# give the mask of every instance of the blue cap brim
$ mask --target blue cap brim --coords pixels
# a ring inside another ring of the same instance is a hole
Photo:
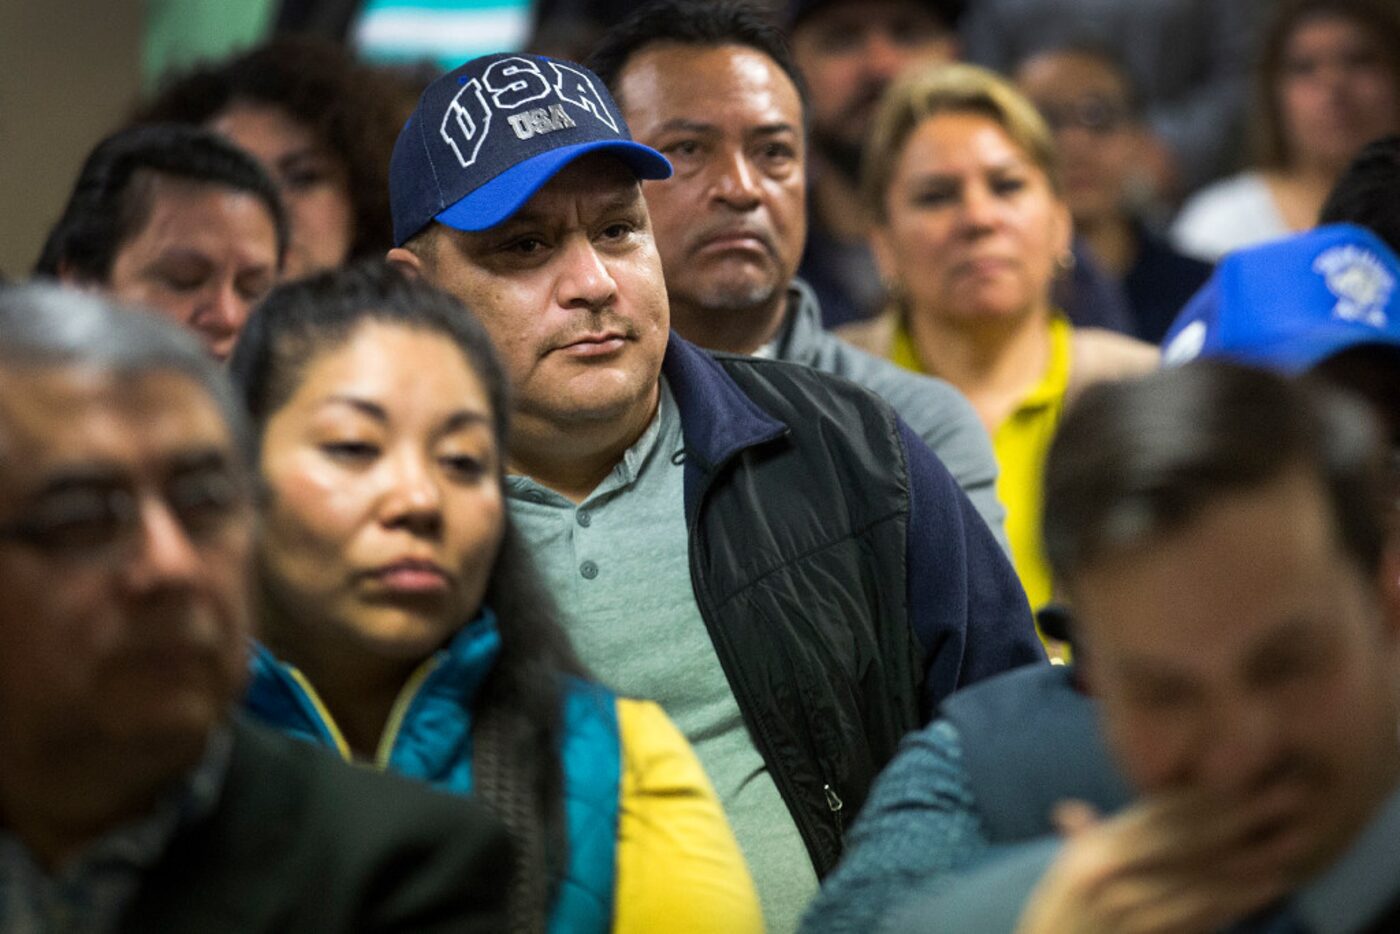
[[[562,147],[545,152],[517,164],[468,194],[434,217],[445,226],[464,231],[481,231],[495,226],[510,218],[552,178],[574,160],[589,153],[605,152],[615,156],[631,168],[639,179],[656,180],[668,178],[672,173],[672,166],[659,152],[644,145],[626,140],[603,140]]]
[[[1294,375],[1301,374],[1339,353],[1357,347],[1372,345],[1400,348],[1400,341],[1374,329],[1337,325],[1321,327],[1268,344],[1253,346],[1224,354],[1242,362],[1265,366]]]

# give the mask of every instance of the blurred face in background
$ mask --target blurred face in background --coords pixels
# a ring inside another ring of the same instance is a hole
[[[1062,158],[1065,200],[1077,225],[1086,228],[1121,212],[1126,188],[1138,151],[1138,129],[1125,79],[1113,64],[1093,54],[1073,51],[1058,51],[1036,54],[1022,63],[1015,76],[1021,91],[1034,103],[1051,127]]]
[[[926,315],[971,326],[1018,319],[1049,310],[1049,294],[1058,258],[1069,249],[1071,226],[1068,210],[1055,194],[1046,174],[994,119],[981,113],[945,111],[928,118],[914,130],[897,156],[884,201],[885,218],[872,229],[872,246],[884,277],[898,284],[911,314]]]
[[[1363,145],[1383,135],[1400,131],[1400,62],[1387,61],[1383,48],[1367,31],[1364,25],[1344,16],[1320,13],[1303,19],[1288,37],[1280,64],[1276,91],[1290,157],[1294,164],[1315,165],[1338,172]]]
[[[152,309],[197,333],[215,358],[226,360],[253,307],[269,292],[279,275],[276,224],[266,205],[255,195],[218,185],[151,174],[146,222],[118,248],[104,289],[121,302]]]
[[[286,274],[292,279],[344,264],[355,236],[354,215],[348,188],[348,174],[344,162],[319,142],[312,130],[279,108],[263,104],[237,103],[216,117],[208,126],[254,156],[277,186],[288,216],[290,239],[286,262]]]
[[[957,41],[951,30],[920,0],[835,0],[806,17],[793,29],[792,42],[794,56],[809,90],[809,115],[814,141],[822,149],[837,148],[857,163],[863,141],[881,94],[894,78],[911,65],[936,61],[952,61],[957,55]]]

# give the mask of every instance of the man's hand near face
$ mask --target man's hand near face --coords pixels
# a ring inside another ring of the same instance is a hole
[[[1064,849],[1033,892],[1017,928],[1019,934],[1080,934],[1153,932],[1157,934],[1215,931],[1276,901],[1296,883],[1303,840],[1296,823],[1306,796],[1296,781],[1275,780],[1261,790],[1225,795],[1193,789],[1173,791],[1151,796],[1111,818],[1103,819],[1078,801],[1062,804],[1055,818],[1066,838]]]

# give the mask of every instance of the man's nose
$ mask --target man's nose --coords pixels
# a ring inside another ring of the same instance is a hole
[[[886,84],[896,78],[908,63],[908,55],[897,38],[884,29],[872,29],[866,34],[862,49],[862,60],[867,75]]]
[[[166,589],[182,589],[193,585],[200,571],[201,561],[198,549],[185,527],[164,500],[155,496],[147,496],[139,503],[133,555],[129,565],[129,581],[137,592],[148,592]]]
[[[722,156],[714,187],[715,197],[732,208],[743,211],[752,210],[760,203],[760,181],[757,171],[743,151],[737,149]]]
[[[1242,792],[1251,790],[1278,762],[1281,750],[1282,720],[1280,713],[1267,697],[1236,695],[1217,707],[1211,715],[1203,737],[1203,753],[1199,762],[1198,777],[1210,787],[1227,792]]]
[[[567,308],[578,308],[598,309],[611,305],[616,295],[616,283],[607,265],[594,244],[586,237],[581,236],[573,238],[563,246],[557,283],[557,299],[560,306]]]

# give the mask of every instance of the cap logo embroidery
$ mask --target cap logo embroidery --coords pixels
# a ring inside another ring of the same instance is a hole
[[[1313,271],[1322,275],[1327,287],[1338,300],[1332,314],[1338,319],[1379,328],[1387,326],[1385,307],[1395,286],[1395,279],[1379,258],[1370,251],[1353,245],[1343,245],[1326,250],[1314,260]]]
[[[1207,325],[1202,321],[1198,320],[1190,323],[1175,337],[1163,352],[1163,366],[1180,365],[1198,357],[1204,348],[1207,335]]]
[[[522,113],[512,113],[527,104],[545,98],[551,94],[591,115],[617,134],[619,127],[590,78],[579,70],[554,62],[547,62],[554,75],[553,85],[536,62],[522,57],[511,57],[494,62],[482,74],[467,81],[449,103],[440,126],[440,136],[451,149],[462,167],[467,168],[474,164],[490,132],[494,112],[504,113],[517,139],[523,140],[577,125],[562,104],[552,104]]]

